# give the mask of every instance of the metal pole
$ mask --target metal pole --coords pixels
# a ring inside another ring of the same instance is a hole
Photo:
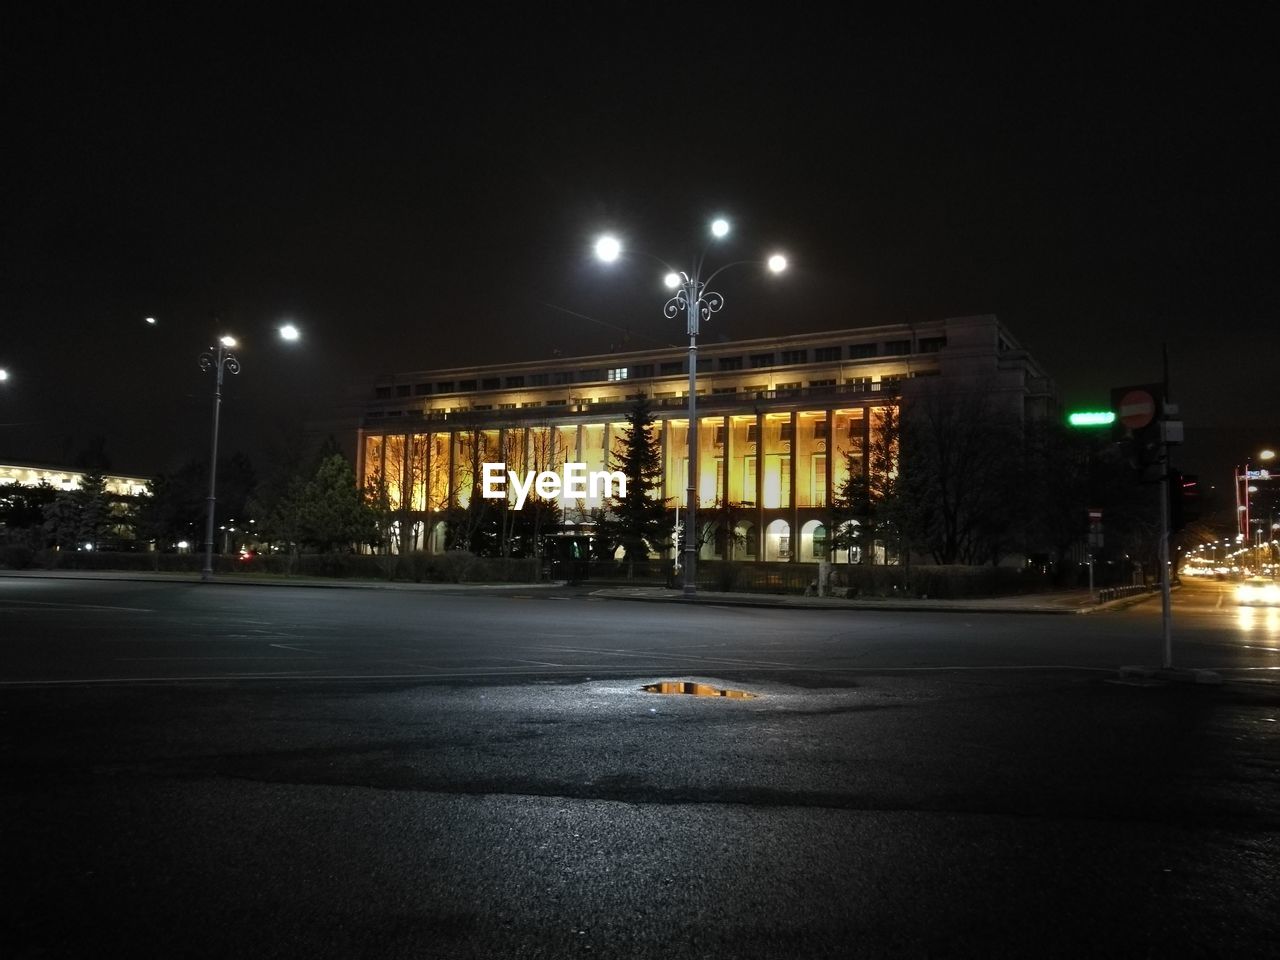
[[[685,597],[694,597],[697,591],[696,574],[695,570],[698,544],[698,532],[696,523],[698,451],[698,426],[696,404],[697,347],[696,340],[698,329],[699,291],[697,287],[697,279],[686,281],[686,312],[689,337],[689,375],[688,410],[689,414],[688,441],[687,531],[684,548],[685,559],[683,593]]]
[[[221,391],[223,374],[224,346],[219,342],[216,355],[215,388],[212,427],[212,436],[209,491],[207,502],[206,534],[205,541],[205,557],[201,575],[202,581],[207,582],[213,578],[212,559],[216,496],[216,468]]]
[[[1160,516],[1159,557],[1162,593],[1163,649],[1163,669],[1172,669],[1171,590],[1169,564],[1169,500],[1167,444],[1161,443],[1161,463],[1163,475],[1159,484],[1160,494]]]

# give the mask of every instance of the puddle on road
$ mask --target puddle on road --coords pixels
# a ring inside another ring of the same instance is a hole
[[[745,691],[719,688],[711,685],[689,682],[676,682],[666,681],[643,686],[641,689],[646,692],[662,694],[679,694],[706,697],[713,697],[737,699],[754,699],[757,695]]]

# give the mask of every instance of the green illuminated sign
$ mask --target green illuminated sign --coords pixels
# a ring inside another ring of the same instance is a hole
[[[1076,412],[1069,414],[1068,419],[1069,424],[1076,427],[1105,426],[1111,425],[1116,419],[1115,413],[1111,411],[1092,411],[1090,412]]]

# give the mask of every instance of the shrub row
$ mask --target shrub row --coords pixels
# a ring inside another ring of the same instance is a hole
[[[894,598],[899,597],[953,599],[1004,596],[1053,590],[1051,578],[1035,571],[1001,567],[935,566],[915,565],[911,567],[833,564],[831,582],[832,594],[837,596]],[[710,590],[777,593],[803,593],[816,591],[818,572],[817,564],[768,563],[701,561],[698,569],[700,586]]]

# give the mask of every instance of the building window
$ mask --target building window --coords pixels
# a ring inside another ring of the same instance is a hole
[[[654,364],[641,364],[632,368],[632,373],[635,378],[649,378],[654,375],[655,369]]]
[[[544,373],[530,375],[530,386],[544,386],[549,384],[549,374]]]
[[[825,525],[819,525],[814,529],[812,537],[812,559],[817,560],[825,560],[827,557],[827,534]]]
[[[839,361],[841,358],[841,348],[838,346],[815,348],[814,358],[816,362],[822,362]]]
[[[513,402],[509,402],[507,403],[502,403],[498,404],[498,409],[503,410],[508,410],[515,409],[517,405]]]
[[[774,356],[771,352],[766,354],[755,354],[750,356],[750,366],[753,368],[762,368],[772,366],[774,362]]]
[[[871,390],[871,377],[856,377],[846,379],[846,385],[850,387],[856,392],[863,392]]]
[[[938,352],[946,346],[946,336],[937,336],[935,337],[925,337],[918,340],[917,348],[919,353],[931,353]]]
[[[869,358],[877,356],[877,343],[870,343],[854,344],[849,346],[849,359],[860,359]]]
[[[429,395],[431,392],[431,385],[427,383],[417,383],[414,390],[416,395]]]
[[[558,371],[553,374],[552,383],[558,385],[563,385],[573,383],[573,376],[571,372],[567,371]]]
[[[567,399],[555,399],[553,400],[547,400],[546,403],[547,406],[562,406],[567,405]]]
[[[669,362],[662,362],[660,365],[660,373],[664,375],[679,374],[684,372],[684,366],[682,362],[678,361],[673,361]]]
[[[778,383],[776,386],[776,390],[780,391],[793,390],[797,390],[802,388],[802,382],[794,382]]]
[[[391,387],[389,386],[382,386],[378,387],[375,387],[375,398],[390,398],[392,394]]]
[[[500,378],[494,377],[492,378],[485,378],[482,382],[482,389],[489,390],[500,389]]]
[[[607,381],[618,381],[628,379],[628,368],[624,367],[622,368],[613,368],[608,370],[607,375]]]
[[[827,440],[829,435],[828,428],[828,420],[823,419],[813,421],[813,439],[818,440]]]
[[[834,386],[836,382],[835,379],[822,379],[820,380],[815,380],[809,381],[809,387],[823,387]]]
[[[589,382],[604,380],[603,370],[599,369],[586,369],[578,372],[578,382]]]
[[[525,408],[531,408],[543,406],[541,401],[530,401],[524,403],[523,406]]]
[[[478,381],[474,379],[460,380],[458,386],[459,391],[475,391],[478,386]]]
[[[455,381],[441,381],[436,384],[436,389],[438,393],[451,393],[455,391]]]
[[[396,385],[395,392],[397,397],[406,397],[410,396],[411,388],[407,383],[402,385]]]
[[[723,371],[730,371],[741,370],[743,367],[743,357],[725,357],[719,358],[719,369]]]
[[[780,432],[779,437],[780,441],[790,443],[793,438],[793,425],[792,421],[788,419],[780,423]]]
[[[884,355],[889,356],[902,355],[906,355],[910,353],[910,340],[894,340],[884,342]]]
[[[802,364],[807,362],[807,350],[790,350],[781,352],[781,364],[785,365],[798,364]]]
[[[522,376],[508,376],[506,379],[505,384],[508,389],[515,388],[521,388],[525,386],[525,378]]]
[[[485,411],[492,410],[493,406],[490,404],[477,404],[472,408],[477,411]]]
[[[712,367],[712,360],[709,358],[699,358],[697,361],[697,372],[702,373],[711,371]]]

